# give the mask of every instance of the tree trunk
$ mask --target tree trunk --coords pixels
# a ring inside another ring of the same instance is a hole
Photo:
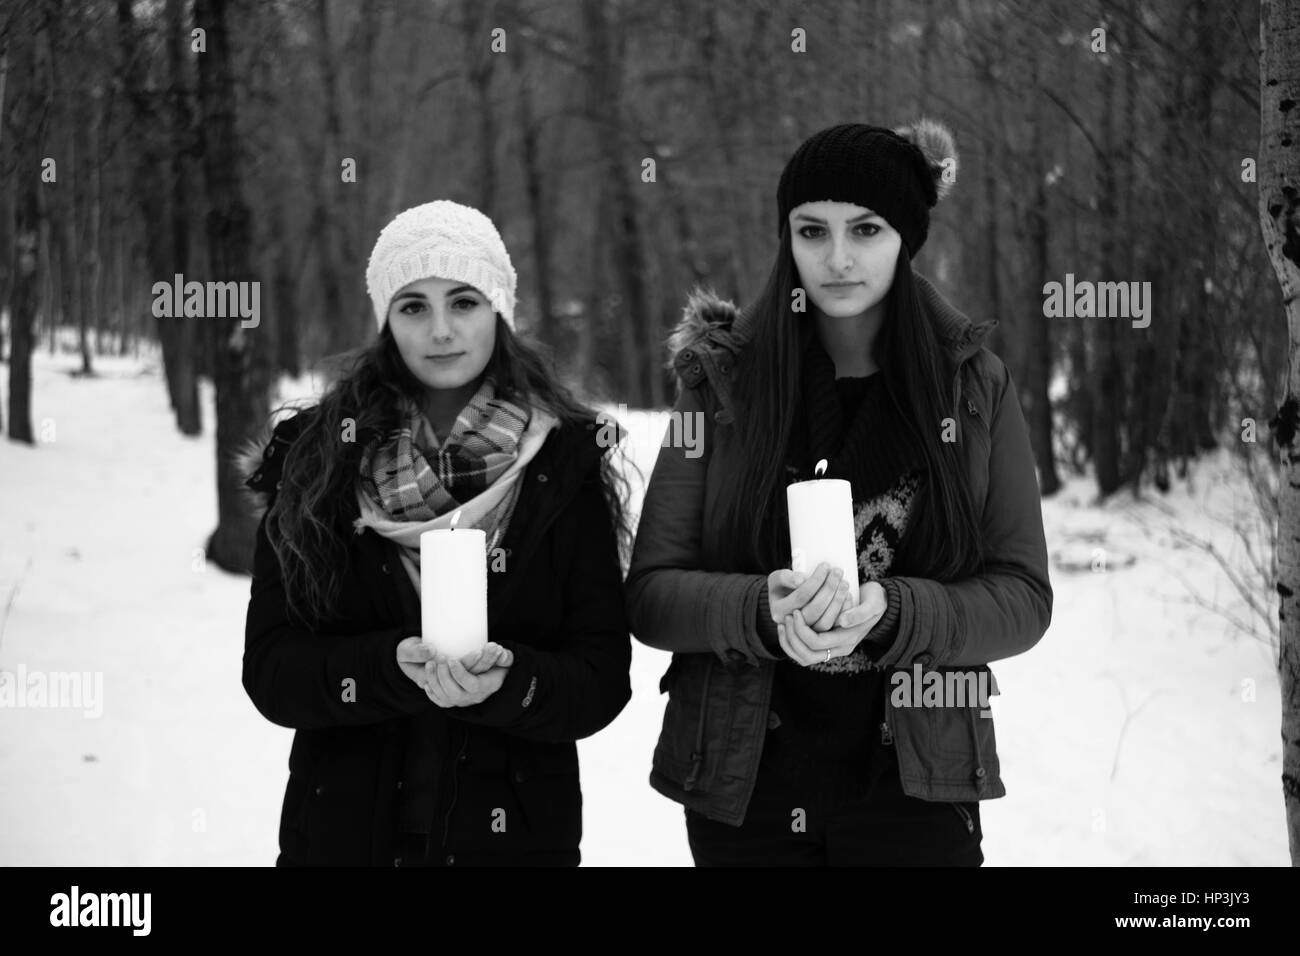
[[[103,135],[109,119],[103,107],[103,92],[97,81],[92,91],[93,110],[88,126],[91,140],[90,151],[93,158],[87,248],[89,254],[86,310],[92,310],[96,337],[96,351],[103,352],[102,341],[106,308],[103,293],[103,272],[101,255],[104,159],[102,149]]]
[[[8,414],[9,436],[12,440],[35,444],[31,417],[31,356],[35,347],[34,327],[40,278],[38,267],[39,216],[37,191],[40,187],[37,177],[27,176],[19,198],[15,238],[15,257],[16,271],[10,303],[11,327]]]
[[[1033,317],[1027,324],[1025,375],[1019,390],[1027,418],[1033,449],[1040,473],[1040,491],[1043,496],[1053,495],[1061,486],[1053,451],[1053,424],[1049,393],[1052,365],[1051,323],[1042,319],[1041,289],[1049,280],[1049,208],[1050,196],[1047,184],[1047,154],[1042,131],[1046,121],[1041,106],[1043,97],[1035,97],[1030,120],[1032,125],[1029,162],[1032,173],[1033,195],[1027,214],[1028,254],[1034,280],[1028,287],[1030,295],[1026,314]],[[1039,89],[1041,81],[1041,45],[1035,44],[1030,57],[1030,89]]]
[[[249,210],[242,197],[241,152],[235,109],[234,71],[230,58],[226,0],[195,0],[195,23],[206,30],[207,51],[198,59],[200,131],[203,141],[203,164],[209,202],[206,227],[212,276],[216,281],[252,282],[256,279],[251,266],[251,226]],[[220,567],[231,572],[251,572],[256,521],[245,504],[235,461],[236,451],[265,424],[269,411],[267,362],[255,355],[254,342],[263,347],[256,328],[244,329],[238,316],[231,318],[207,315],[203,320],[209,332],[216,401],[216,455],[218,523],[207,544],[207,557]]]
[[[89,350],[84,295],[85,278],[82,267],[82,244],[78,235],[85,181],[79,139],[83,124],[80,114],[81,91],[71,92],[64,67],[71,58],[68,49],[76,32],[76,23],[70,23],[62,0],[48,0],[50,55],[48,61],[49,81],[53,99],[54,127],[58,130],[57,161],[57,182],[51,188],[53,238],[58,256],[57,286],[61,299],[63,324],[74,324],[77,333],[78,349],[82,362],[81,374],[89,374],[92,368]]]
[[[595,214],[591,226],[593,240],[587,245],[590,256],[584,327],[579,327],[575,345],[574,378],[592,394],[593,371],[597,342],[604,327],[605,303],[607,296],[605,245],[598,240],[608,216],[608,183],[597,182],[594,186],[592,209]]]
[[[343,150],[343,130],[338,83],[338,62],[333,49],[328,0],[317,0],[318,58],[324,97],[325,149],[321,151],[322,163],[313,233],[321,253],[321,287],[324,298],[322,313],[325,319],[328,350],[338,353],[353,347],[375,333],[370,309],[362,309],[358,297],[352,293],[352,283],[345,283],[343,277],[351,274],[349,270],[359,259],[352,251],[351,232],[357,225],[350,216],[337,216],[334,210],[351,206],[349,190],[355,190],[359,184],[342,182],[342,161],[348,153]],[[358,169],[358,178],[372,175],[374,171]]]
[[[16,190],[14,237],[14,274],[9,302],[11,331],[9,359],[8,434],[11,440],[35,444],[35,435],[31,418],[31,357],[36,346],[35,320],[43,283],[40,247],[44,230],[41,191],[44,187],[38,173],[47,145],[46,139],[52,90],[41,91],[39,77],[50,75],[38,68],[42,51],[49,51],[49,24],[46,13],[30,6],[17,17],[36,22],[18,25],[18,36],[29,30],[34,42],[18,46],[14,67],[20,91],[15,98],[13,124],[25,134],[15,145],[17,167],[28,172],[15,178]]]
[[[1146,472],[1154,437],[1158,427],[1159,404],[1157,400],[1158,367],[1157,332],[1149,328],[1134,331],[1135,342],[1128,368],[1132,372],[1128,391],[1130,405],[1125,417],[1128,424],[1128,445],[1122,471],[1134,495],[1138,495]],[[1134,239],[1143,225],[1136,216],[1135,181],[1138,177],[1135,166],[1141,147],[1138,115],[1140,71],[1137,63],[1142,55],[1140,30],[1131,30],[1123,49],[1125,87],[1123,128],[1126,132],[1124,149],[1128,170],[1124,178],[1123,201],[1124,235],[1129,238],[1127,259],[1129,275],[1155,278],[1151,272],[1160,268],[1158,260],[1149,267],[1137,256]],[[1159,295],[1163,284],[1152,280],[1152,297]],[[1152,315],[1166,315],[1165,311],[1156,311],[1152,302]]]
[[[5,202],[0,212],[0,263],[10,263],[15,262],[13,244],[14,229],[13,224],[14,189],[12,186],[0,195],[0,201]],[[0,41],[0,118],[5,116],[5,98],[9,64],[7,41]],[[10,302],[13,280],[9,269],[5,268],[0,274],[0,303]],[[4,328],[0,327],[0,361],[4,361],[6,353]],[[3,121],[0,119],[0,156],[3,156]],[[2,402],[0,402],[0,431],[3,431],[4,415]]]
[[[536,120],[532,83],[527,73],[526,47],[521,46],[513,55],[511,62],[515,64],[521,142],[520,149],[524,175],[524,189],[530,218],[534,265],[534,284],[537,291],[537,313],[534,329],[538,338],[553,348],[560,346],[555,327],[555,303],[550,264],[551,239],[555,232],[543,191],[545,178],[544,165],[541,153],[541,126]]]
[[[918,58],[916,91],[917,95],[916,114],[925,115],[930,106],[932,82],[932,64],[934,56],[934,48],[939,44],[938,19],[936,0],[922,0],[922,30],[917,52]]]
[[[1264,241],[1283,296],[1289,337],[1289,362],[1285,401],[1272,425],[1284,459],[1279,489],[1278,576],[1280,639],[1278,663],[1281,693],[1282,781],[1291,865],[1300,866],[1300,579],[1300,443],[1297,439],[1300,403],[1300,145],[1300,26],[1300,6],[1285,0],[1261,0],[1261,64],[1260,68],[1261,150],[1258,165],[1259,213]]]
[[[462,6],[465,43],[470,63],[468,82],[474,93],[475,109],[478,131],[478,209],[491,219],[496,220],[498,187],[496,114],[491,99],[491,86],[497,54],[492,51],[489,32],[495,24],[495,4],[490,0],[463,0]]]
[[[131,170],[131,184],[143,226],[146,274],[151,281],[171,281],[176,271],[170,235],[157,224],[169,222],[165,192],[159,189],[163,165],[157,142],[157,130],[164,125],[155,107],[146,83],[146,68],[133,14],[131,0],[117,0],[116,14],[122,58],[121,76],[129,105],[129,117],[126,122],[134,158]],[[181,415],[184,374],[180,366],[186,359],[180,347],[182,317],[158,317],[157,325],[165,379],[170,405],[176,411],[178,428],[182,426]]]
[[[294,249],[288,239],[289,234],[283,206],[278,202],[271,205],[273,233],[277,238],[273,255],[272,299],[274,311],[272,319],[275,337],[276,368],[296,378],[301,374],[301,358],[299,308],[297,293],[298,270],[295,265]]]
[[[999,243],[999,211],[1002,205],[998,188],[998,175],[1007,154],[1007,150],[998,150],[999,138],[995,131],[985,137],[986,146],[981,181],[981,195],[984,205],[984,237],[983,248],[985,271],[985,299],[990,314],[1000,318],[1004,317],[1000,272],[1002,265],[1002,254]],[[1002,98],[994,72],[994,51],[988,46],[982,46],[977,68],[985,103],[998,102]],[[989,347],[993,348],[995,343],[988,342]]]
[[[623,379],[628,389],[628,402],[636,407],[656,407],[663,404],[662,376],[646,360],[658,350],[652,343],[657,339],[647,297],[644,239],[631,178],[639,175],[640,164],[633,161],[622,101],[620,68],[605,8],[601,0],[584,0],[583,8],[593,72],[590,88],[591,116],[607,116],[607,125],[597,130],[598,148],[609,189],[611,221],[600,225],[612,231],[613,261],[621,293],[617,314],[620,339],[623,345]]]
[[[720,149],[724,169],[734,171],[740,168],[740,150],[737,146],[736,112],[730,86],[719,77],[719,61],[726,62],[724,33],[717,25],[717,7],[707,3],[705,9],[705,25],[700,37],[701,51],[699,59],[703,69],[714,129]],[[750,242],[740,238],[755,235],[755,228],[748,220],[748,203],[742,195],[745,185],[734,174],[724,177],[723,189],[728,221],[738,238],[727,244],[734,288],[747,289],[756,276],[750,257]]]
[[[184,274],[190,267],[190,223],[193,210],[190,203],[193,188],[189,171],[189,158],[193,151],[193,131],[187,92],[192,86],[186,66],[189,34],[186,28],[184,0],[167,0],[167,42],[172,103],[169,128],[172,133],[173,148],[170,152],[170,171],[171,241],[174,273]],[[175,360],[176,414],[179,431],[184,435],[197,436],[202,432],[202,410],[199,397],[197,367],[203,344],[195,319],[176,317],[176,349]]]
[[[1104,498],[1118,489],[1122,483],[1120,464],[1120,411],[1123,406],[1123,372],[1119,358],[1119,317],[1084,319],[1092,324],[1098,373],[1092,380],[1094,417],[1092,451],[1099,494]],[[1126,281],[1118,256],[1117,155],[1115,128],[1113,113],[1116,63],[1112,57],[1110,62],[1098,62],[1097,67],[1101,73],[1101,96],[1100,111],[1102,119],[1101,149],[1097,157],[1097,216],[1101,238],[1099,269],[1101,281]],[[1107,4],[1103,3],[1103,18],[1109,20]]]
[[[1211,328],[1216,319],[1209,284],[1217,257],[1216,240],[1221,211],[1211,188],[1194,191],[1197,209],[1197,268],[1194,278],[1195,324],[1199,331],[1194,340],[1193,415],[1189,437],[1193,441],[1192,454],[1214,450],[1218,444],[1213,406],[1220,391],[1216,373],[1226,357],[1215,354],[1215,337]],[[1196,139],[1207,144],[1214,142],[1214,93],[1219,81],[1221,32],[1217,10],[1220,5],[1209,0],[1197,0],[1196,15],[1195,101],[1192,114],[1197,117]],[[1200,169],[1198,177],[1207,182],[1217,175],[1217,167],[1207,166]]]

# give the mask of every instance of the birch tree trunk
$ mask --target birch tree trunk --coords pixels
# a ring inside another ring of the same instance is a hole
[[[1300,383],[1300,129],[1300,7],[1288,0],[1263,0],[1261,7],[1261,49],[1260,82],[1261,133],[1258,172],[1259,213],[1264,241],[1281,289],[1289,335],[1289,361],[1286,397],[1272,425],[1283,458],[1282,479],[1279,484],[1278,578],[1280,638],[1279,655],[1282,719],[1282,782],[1292,866],[1300,866],[1300,606],[1300,446],[1297,433]]]

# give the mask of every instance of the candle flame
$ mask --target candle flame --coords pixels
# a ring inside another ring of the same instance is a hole
[[[816,476],[820,478],[825,472],[828,466],[828,462],[826,459],[822,459],[817,462],[814,471]]]
[[[461,510],[457,509],[453,514],[450,521],[450,529],[455,530],[460,518]]]

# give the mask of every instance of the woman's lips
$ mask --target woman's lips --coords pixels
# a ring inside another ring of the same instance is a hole
[[[434,355],[426,356],[427,359],[441,364],[446,364],[452,362],[461,357],[465,353],[453,353],[455,354],[441,355]]]

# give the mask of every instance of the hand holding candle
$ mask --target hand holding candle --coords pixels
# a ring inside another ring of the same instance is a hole
[[[421,589],[422,639],[442,655],[456,659],[481,650],[487,644],[487,569],[485,532],[481,529],[456,527],[460,514],[458,510],[452,517],[450,529],[426,531],[420,535],[421,561],[420,571]]]
[[[849,588],[851,603],[857,603],[859,584],[851,486],[846,479],[821,479],[829,463],[823,458],[815,467],[816,480],[795,483],[787,486],[787,496],[793,572],[809,574],[822,562],[842,572],[842,578]]]

